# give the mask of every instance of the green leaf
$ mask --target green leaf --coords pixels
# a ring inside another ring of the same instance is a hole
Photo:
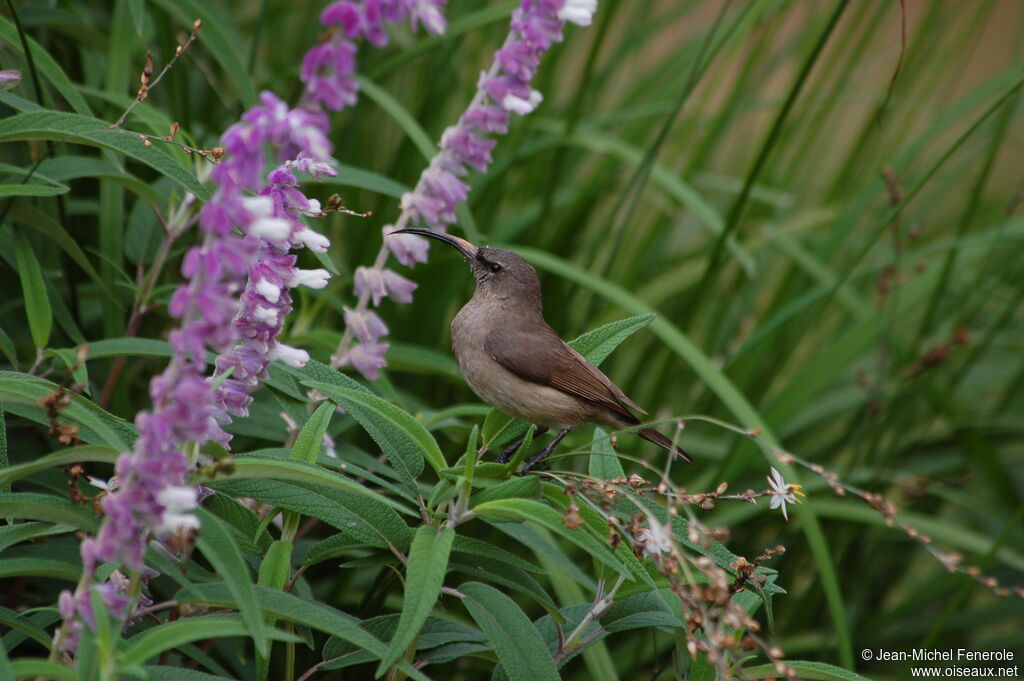
[[[75,531],[73,527],[66,525],[52,525],[48,523],[36,522],[25,522],[0,527],[0,553],[12,546],[25,541],[30,541],[41,537],[65,534]]]
[[[416,643],[417,650],[423,650],[458,642],[480,643],[486,640],[485,636],[477,630],[469,626],[438,617],[429,616],[420,628]],[[371,661],[375,658],[367,652],[342,639],[331,637],[323,647],[322,658],[331,661],[322,667],[323,670],[335,670]],[[363,626],[370,633],[382,640],[392,640],[399,622],[400,614],[391,614],[372,618],[364,621]]]
[[[8,334],[0,327],[0,350],[13,368],[17,368],[17,353],[13,343]]]
[[[368,393],[319,382],[304,382],[308,386],[317,390],[342,407],[363,427],[378,444],[396,470],[409,485],[414,487],[414,479],[421,475],[424,459],[438,472],[448,467],[435,439],[422,424],[402,409],[379,397]]]
[[[71,502],[67,499],[47,494],[23,492],[19,493],[0,493],[0,518],[44,521],[59,524],[69,525],[75,528],[93,532],[98,526],[98,519],[91,509]]]
[[[268,654],[269,648],[267,634],[255,595],[249,572],[241,553],[220,519],[199,507],[196,512],[201,521],[201,531],[197,539],[197,546],[213,566],[218,575],[222,577],[238,605],[242,618],[258,652],[263,655]]]
[[[210,193],[197,179],[194,174],[187,171],[170,156],[156,147],[144,145],[137,134],[119,128],[113,129],[106,122],[83,115],[52,111],[42,111],[19,114],[0,120],[0,141],[31,140],[52,140],[87,145],[118,152],[149,166],[204,201],[209,199]]]
[[[416,515],[401,504],[341,474],[318,466],[292,460],[257,457],[240,457],[235,459],[232,473],[218,473],[216,481],[254,478],[319,485],[367,497],[410,515]]]
[[[324,487],[320,485],[294,484],[278,480],[238,480],[225,483],[214,483],[210,486],[219,491],[225,491],[233,496],[252,498],[271,505],[308,516],[318,518],[352,538],[378,548],[394,547],[405,551],[411,539],[411,530],[393,509],[372,499],[346,491]]]
[[[641,628],[665,627],[682,629],[685,625],[676,615],[665,600],[678,598],[668,589],[663,589],[630,595],[615,601],[612,605],[600,618],[601,625],[609,632],[615,632]]]
[[[282,590],[287,582],[290,571],[290,562],[293,546],[290,541],[277,540],[273,542],[260,565],[257,582],[258,585],[275,590]],[[265,681],[268,675],[270,659],[269,655],[265,656],[256,653],[256,673],[258,681]],[[264,614],[264,624],[269,628],[273,628],[275,624],[275,618],[271,615]]]
[[[529,679],[533,681],[558,681],[560,677],[549,650],[534,625],[518,606],[507,596],[490,586],[476,582],[461,585],[460,590],[466,596],[463,603],[473,619],[485,634],[496,653],[500,664],[510,679]]]
[[[489,501],[511,498],[538,498],[542,491],[540,480],[535,476],[517,476],[493,486],[488,487],[472,495],[470,502],[471,508]]]
[[[166,651],[194,641],[239,636],[247,636],[250,632],[246,624],[237,617],[228,615],[204,615],[185,618],[162,624],[152,628],[130,639],[120,658],[121,665],[132,665],[141,664]],[[272,630],[268,633],[276,640],[291,641],[299,641],[299,637]]]
[[[89,156],[63,155],[57,158],[50,158],[40,164],[39,171],[56,181],[63,182],[83,178],[91,178],[114,182],[123,186],[141,198],[151,207],[156,208],[161,204],[160,195],[152,186],[129,173],[123,168],[108,160]]]
[[[71,394],[71,405],[62,410],[62,418],[83,426],[78,437],[88,442],[102,444],[121,451],[127,451],[137,435],[134,426],[107,412],[81,396]],[[62,388],[50,381],[18,372],[0,371],[0,402],[6,402],[7,410],[31,418],[42,424],[48,423],[48,418],[38,401]],[[24,407],[20,409],[16,405]]]
[[[440,529],[432,525],[424,525],[417,529],[413,539],[408,559],[403,605],[397,629],[377,670],[377,678],[404,655],[408,647],[416,637],[438,599],[443,584],[455,533],[451,528]]]
[[[483,580],[499,586],[506,590],[517,591],[533,599],[545,609],[553,610],[557,608],[557,604],[532,575],[524,570],[499,560],[453,552],[449,564],[449,570],[461,573],[475,579]]]
[[[37,348],[46,348],[53,322],[53,317],[41,268],[29,242],[22,232],[15,230],[14,234],[15,254],[25,307],[25,313],[27,317],[33,341]]]
[[[178,666],[170,666],[148,665],[144,669],[152,681],[235,681],[234,677],[221,675],[216,675],[203,672]]]
[[[0,184],[0,197],[46,197],[64,194],[68,192],[69,188],[65,186],[41,185],[17,183],[11,184]]]
[[[576,350],[595,366],[599,366],[618,346],[633,334],[651,324],[655,317],[652,313],[637,315],[612,322],[585,333],[568,343],[572,347]]]
[[[0,606],[0,625],[7,627],[25,636],[34,640],[46,649],[50,649],[52,645],[52,636],[41,626],[22,613],[18,613],[5,607]]]
[[[369,389],[346,375],[312,358],[302,368],[295,368],[279,362],[272,364],[271,367],[277,368],[296,377],[302,381],[321,382],[348,389],[373,394]]]
[[[605,537],[596,536],[588,524],[570,531],[565,525],[562,514],[549,506],[538,501],[527,499],[501,499],[480,504],[473,509],[481,519],[500,521],[510,518],[539,524],[569,540],[597,560],[628,579],[632,580],[634,576],[630,569],[623,565],[614,555]]]
[[[801,661],[785,661],[786,664],[794,668],[801,679],[827,681],[872,681],[868,678],[846,669],[821,662]],[[743,676],[756,679],[779,676],[773,664],[764,664],[742,669]]]
[[[625,473],[619,460],[611,444],[610,436],[602,429],[596,426],[593,436],[589,461],[589,475],[600,480],[613,480],[625,477]]]
[[[648,584],[651,588],[655,588],[655,583],[645,567],[635,555],[627,542],[619,542],[613,552],[629,570],[633,578]],[[608,527],[606,520],[584,498],[578,505],[578,512],[588,527],[596,537],[602,537],[607,535]],[[561,509],[563,518],[568,512],[570,499],[562,489],[547,483],[544,487],[545,497],[549,503],[557,509]]]
[[[290,560],[293,547],[291,542],[280,540],[275,540],[266,553],[261,563],[257,583],[261,586],[279,590],[283,588],[287,581],[290,569]],[[272,626],[273,620],[271,619],[267,622]]]
[[[78,582],[82,571],[81,564],[43,558],[5,558],[0,564],[0,579],[18,576],[28,576],[34,578],[49,578],[63,580],[74,584]]]
[[[2,403],[0,403],[0,476],[7,474],[9,466],[6,419]],[[0,479],[0,493],[6,492],[10,491],[9,483],[3,482],[2,476]]]
[[[255,586],[255,591],[259,604],[263,611],[281,620],[294,622],[344,639],[369,652],[379,659],[384,657],[386,647],[381,641],[363,629],[358,619],[315,600],[305,600],[295,595]],[[224,584],[199,584],[177,597],[180,602],[205,604],[210,606],[235,607],[235,601]],[[407,675],[419,681],[430,681],[425,675],[403,660],[399,660],[396,666]]]
[[[296,439],[291,449],[290,458],[315,464],[318,458],[323,439],[330,421],[331,417],[336,409],[335,405],[329,402],[323,402],[308,419]]]
[[[355,187],[375,192],[387,196],[398,198],[410,190],[403,185],[383,175],[361,168],[337,162],[336,167],[338,173],[336,177],[330,178],[326,177],[319,183],[326,187],[337,185]]]
[[[79,677],[74,669],[48,660],[32,658],[21,658],[11,661],[11,668],[15,678],[25,678],[36,677],[66,681],[78,681]]]
[[[56,452],[36,459],[32,461],[7,468],[0,469],[0,486],[6,485],[34,474],[40,471],[78,462],[90,462],[115,463],[122,451],[108,447],[92,445],[85,445],[60,450]]]
[[[698,222],[713,235],[721,235],[725,229],[725,221],[715,208],[676,173],[660,164],[654,163],[650,176],[653,183],[688,209],[698,218]],[[642,161],[644,154],[642,150],[615,136],[591,126],[581,125],[568,137],[564,138],[564,143],[589,149],[610,158],[617,158],[629,165],[639,165]],[[737,243],[734,237],[729,236],[726,241],[727,246],[738,262],[748,274],[753,274],[757,271],[753,256]],[[562,128],[562,123],[550,121],[538,121],[541,128]]]
[[[546,573],[546,570],[489,541],[485,541],[464,535],[456,535],[453,545],[453,556],[458,555],[467,562],[471,562],[478,557],[504,563],[522,570],[535,573]]]
[[[18,202],[11,207],[9,215],[13,219],[41,233],[47,241],[51,242],[78,264],[106,296],[113,296],[109,285],[100,276],[75,240],[62,225],[45,213],[22,202]]]
[[[302,564],[309,566],[335,558],[347,551],[369,548],[378,548],[375,542],[364,542],[346,530],[326,538],[316,543],[308,549]]]

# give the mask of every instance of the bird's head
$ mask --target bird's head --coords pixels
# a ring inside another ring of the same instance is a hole
[[[409,228],[392,232],[388,235],[407,233],[436,239],[450,246],[462,254],[469,264],[475,279],[478,294],[492,295],[499,298],[516,297],[536,300],[539,306],[540,298],[540,286],[536,271],[527,261],[517,254],[508,250],[484,246],[477,246],[466,240],[453,235],[422,229]]]

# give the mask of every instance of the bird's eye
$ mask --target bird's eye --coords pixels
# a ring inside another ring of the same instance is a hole
[[[500,272],[503,268],[501,264],[495,262],[489,263],[489,268],[492,273]]]

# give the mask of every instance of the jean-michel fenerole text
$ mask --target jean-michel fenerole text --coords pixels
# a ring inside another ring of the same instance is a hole
[[[960,662],[983,661],[1011,661],[1015,659],[1014,651],[1005,649],[990,651],[980,651],[961,648],[955,649],[937,649],[916,648],[908,650],[890,650],[880,649],[875,651],[874,660],[879,661],[956,661]]]

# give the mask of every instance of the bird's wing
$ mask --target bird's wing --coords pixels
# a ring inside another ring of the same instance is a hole
[[[524,380],[551,387],[578,398],[610,409],[629,421],[639,422],[624,405],[630,406],[641,412],[647,413],[631,400],[595,366],[566,344],[552,330],[548,329],[526,331],[503,329],[493,331],[487,335],[484,345],[485,352],[502,366]]]

